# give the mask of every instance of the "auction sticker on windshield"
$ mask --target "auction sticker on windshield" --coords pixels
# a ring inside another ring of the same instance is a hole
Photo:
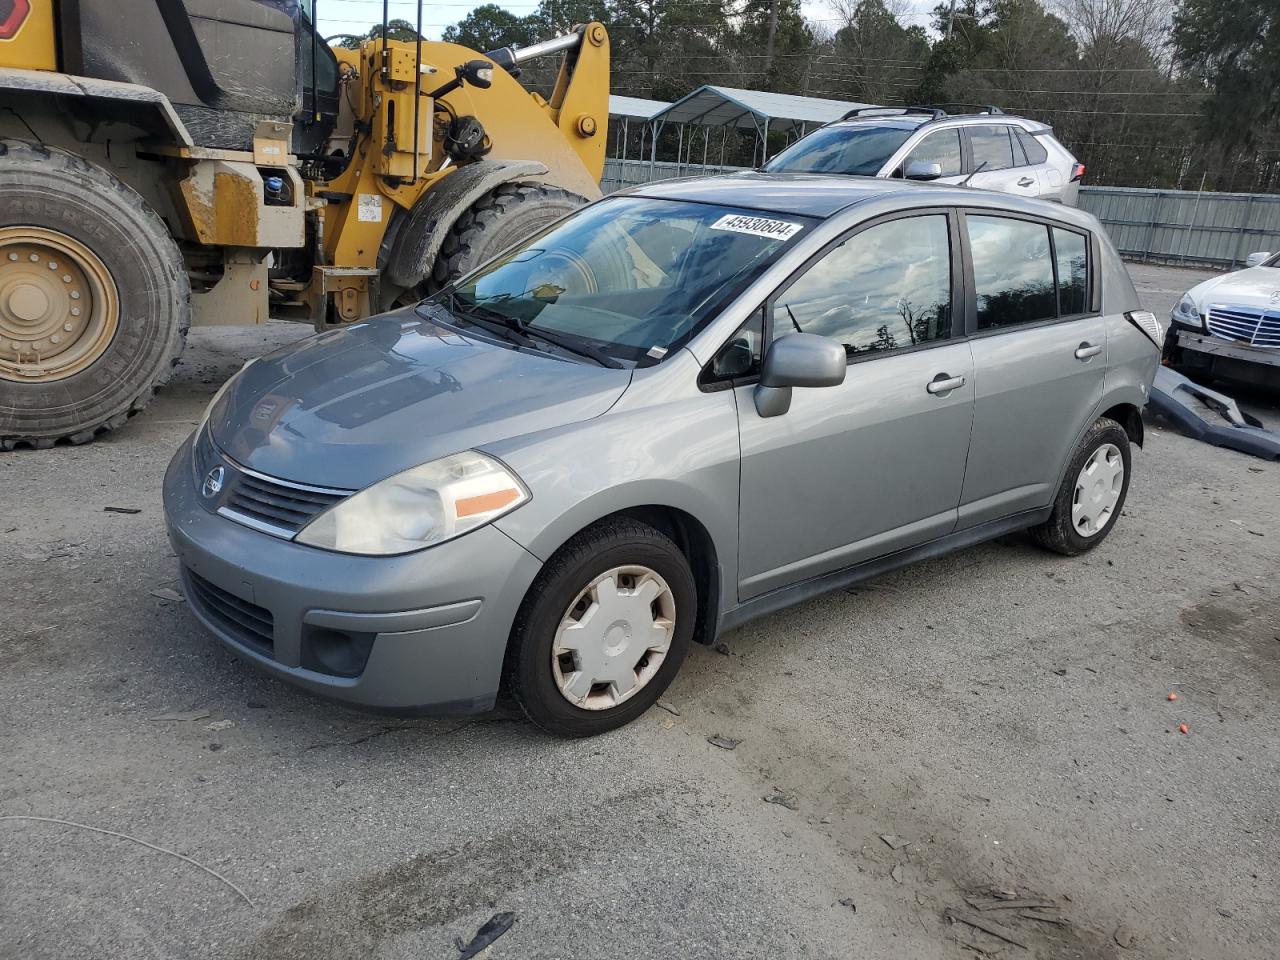
[[[711,229],[723,230],[774,239],[787,240],[803,229],[803,225],[784,221],[746,215],[731,215],[723,217],[711,225]]]

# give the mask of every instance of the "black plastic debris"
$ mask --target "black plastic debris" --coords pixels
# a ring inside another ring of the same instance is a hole
[[[460,938],[455,938],[455,945],[460,952],[459,960],[468,960],[475,957],[510,930],[517,918],[513,912],[501,912],[495,914],[480,927],[476,934],[469,943],[463,944]]]
[[[1236,450],[1270,460],[1280,460],[1280,433],[1263,428],[1261,422],[1240,410],[1235,400],[1223,394],[1200,385],[1171,369],[1163,366],[1158,369],[1151,391],[1148,407],[1154,413],[1163,417],[1184,434],[1211,444]]]

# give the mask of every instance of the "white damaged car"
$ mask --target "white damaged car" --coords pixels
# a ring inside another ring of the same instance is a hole
[[[1191,374],[1218,375],[1245,382],[1267,386],[1280,386],[1280,253],[1261,252],[1249,255],[1245,269],[1211,278],[1190,289],[1171,312],[1172,322],[1164,344],[1164,361]]]

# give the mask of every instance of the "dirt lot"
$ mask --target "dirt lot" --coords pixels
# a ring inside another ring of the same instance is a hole
[[[628,729],[585,743],[554,742],[505,714],[460,721],[404,721],[351,714],[260,676],[214,645],[170,592],[177,584],[161,518],[159,486],[165,464],[220,381],[249,356],[302,332],[273,324],[260,330],[198,332],[172,387],[126,429],[92,446],[0,456],[0,592],[7,604],[0,636],[0,956],[7,958],[449,958],[496,911],[514,911],[516,926],[491,949],[492,958],[740,957],[901,958],[1272,958],[1280,954],[1280,467],[1151,429],[1119,528],[1085,559],[1050,557],[1016,536],[900,572],[761,621],[725,636],[727,653],[698,647],[665,702]],[[1150,307],[1164,312],[1193,278],[1186,270],[1134,269]],[[1054,908],[981,911],[964,900],[997,891],[1052,901]],[[226,878],[129,840],[60,824],[8,817],[57,818],[129,835],[180,853]],[[946,918],[949,910],[976,916],[1022,946]],[[732,751],[709,744],[712,734],[742,740]],[[1260,396],[1256,408],[1274,418],[1275,402]]]

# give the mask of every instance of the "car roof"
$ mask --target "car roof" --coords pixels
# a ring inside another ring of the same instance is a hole
[[[827,127],[843,127],[872,124],[879,127],[910,130],[932,121],[930,116],[918,114],[884,114],[882,115],[869,115],[857,117],[851,117],[833,122]],[[944,117],[938,119],[951,119]]]
[[[902,181],[893,182],[880,179],[803,173],[763,173],[755,171],[743,171],[724,175],[657,181],[630,188],[623,193],[655,198],[718,204],[772,212],[783,212],[824,219],[860,200],[880,196],[901,188]]]
[[[1014,125],[1029,131],[1052,128],[1041,122],[1013,114],[996,113],[960,114],[945,114],[935,118],[928,115],[917,114],[871,114],[839,120],[825,126],[843,128],[872,124],[879,127],[913,130],[927,124],[940,127],[958,125]]]
[[[1061,204],[957,185],[926,183],[894,179],[824,174],[745,171],[725,175],[657,181],[632,187],[612,196],[634,196],[715,204],[768,212],[827,219],[857,204],[896,195],[904,201],[904,206],[933,206],[982,207],[1055,219],[1095,231],[1098,224],[1089,214]]]

